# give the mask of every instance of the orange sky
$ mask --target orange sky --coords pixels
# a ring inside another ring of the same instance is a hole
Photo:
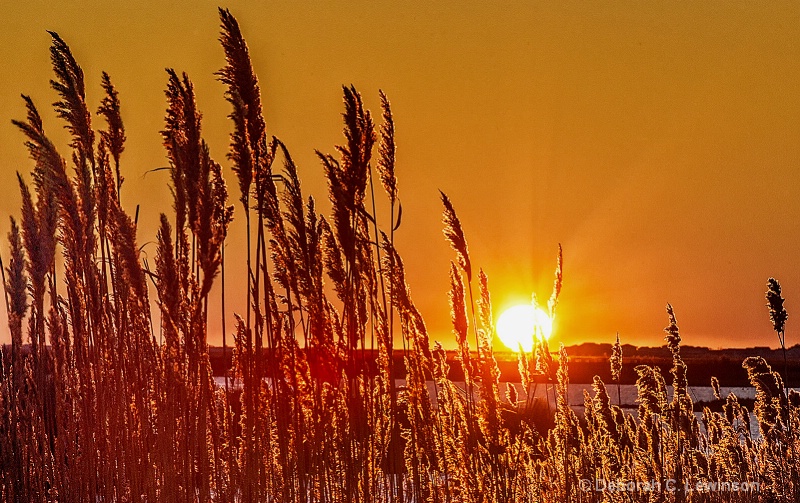
[[[565,282],[553,340],[570,344],[583,341],[612,342],[618,330],[624,343],[661,345],[665,302],[674,303],[685,344],[720,346],[777,345],[764,305],[765,282],[772,274],[782,282],[789,312],[787,345],[800,342],[794,322],[800,297],[800,11],[798,3],[548,2],[285,2],[228,2],[246,35],[263,90],[268,132],[284,140],[299,164],[306,192],[327,202],[325,182],[313,149],[330,152],[341,139],[341,84],[355,84],[377,117],[379,87],[390,96],[398,129],[398,173],[404,216],[398,238],[413,295],[434,339],[451,340],[447,300],[449,248],[441,234],[440,188],[452,198],[466,231],[474,263],[487,270],[496,311],[527,299],[534,290],[543,300],[550,294],[557,242],[564,246]],[[9,122],[25,116],[19,93],[30,94],[43,112],[56,97],[49,87],[48,29],[57,31],[71,46],[86,75],[88,100],[94,107],[100,98],[99,73],[106,69],[120,92],[128,139],[123,160],[123,202],[131,212],[141,203],[139,244],[153,241],[159,213],[171,209],[166,172],[143,173],[167,163],[159,135],[165,108],[165,66],[188,72],[194,82],[212,155],[226,167],[229,183],[234,181],[225,156],[230,128],[222,87],[211,74],[223,66],[215,2],[177,2],[167,7],[148,2],[126,7],[112,2],[32,3],[2,7],[0,41],[0,231],[6,236],[9,214],[18,215],[20,202],[14,172],[32,168],[20,135]],[[234,259],[228,270],[230,309],[242,312],[244,268]],[[227,256],[242,252],[242,219],[234,222]],[[63,146],[67,139],[49,110],[44,125]],[[215,321],[210,343],[221,341]],[[153,259],[153,243],[143,248]]]

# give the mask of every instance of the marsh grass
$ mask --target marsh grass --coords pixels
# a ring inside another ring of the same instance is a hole
[[[167,70],[165,126],[161,133],[168,159],[174,212],[161,216],[154,270],[140,257],[135,219],[120,204],[125,133],[119,97],[108,74],[101,74],[104,97],[95,115],[86,103],[84,75],[65,41],[52,32],[55,110],[71,134],[68,157],[63,157],[49,138],[33,100],[23,96],[28,117],[17,122],[33,162],[32,188],[20,174],[21,221],[11,220],[9,259],[2,276],[12,342],[0,365],[0,497],[1,501],[302,502],[799,501],[800,482],[792,458],[799,439],[789,425],[798,423],[798,395],[786,396],[783,380],[761,358],[748,358],[743,364],[758,392],[754,412],[759,420],[760,440],[749,429],[750,412],[729,394],[722,412],[705,409],[701,425],[693,413],[675,313],[668,305],[667,342],[673,357],[671,398],[658,368],[638,366],[638,412],[632,416],[611,403],[605,384],[596,377],[581,419],[568,404],[568,357],[562,346],[555,361],[544,339],[518,359],[522,394],[513,385],[500,397],[500,375],[493,351],[494,330],[489,281],[481,269],[475,278],[464,230],[451,200],[442,192],[445,237],[456,253],[450,269],[450,308],[464,388],[451,381],[445,351],[431,340],[405,280],[404,263],[394,247],[403,217],[396,175],[396,128],[388,96],[381,92],[381,123],[377,129],[356,88],[343,87],[343,142],[330,154],[318,151],[333,205],[329,217],[317,213],[315,199],[304,197],[298,171],[287,146],[267,133],[259,86],[239,24],[227,10],[220,10],[221,41],[226,63],[218,75],[231,108],[230,162],[247,231],[247,307],[235,320],[231,377],[237,386],[215,387],[207,349],[208,306],[212,284],[224,270],[223,247],[234,213],[220,165],[209,155],[190,77]],[[688,483],[759,482],[759,492],[727,493],[656,490],[618,493],[585,491],[583,480],[601,480],[643,484],[671,480]],[[533,397],[542,378],[553,384],[553,403],[544,409]],[[395,386],[395,341],[402,342],[406,385]],[[548,309],[554,315],[562,285],[561,247]],[[771,314],[783,345],[785,315],[772,289]],[[389,203],[390,215],[376,214],[376,173]],[[154,328],[150,298],[154,291],[161,326]],[[618,385],[621,352],[615,350],[612,367]],[[56,256],[64,260],[64,277],[56,278]],[[378,357],[372,366],[364,355],[374,348]],[[100,130],[91,123],[97,115],[106,123]]]

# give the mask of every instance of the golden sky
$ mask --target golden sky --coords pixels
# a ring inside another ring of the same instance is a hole
[[[788,310],[787,345],[800,342],[794,322],[800,315],[800,247],[800,4],[789,2],[493,2],[273,1],[227,3],[243,28],[262,86],[268,132],[286,142],[300,168],[305,192],[327,202],[325,182],[313,149],[329,152],[341,141],[341,84],[355,84],[378,119],[378,88],[390,97],[398,130],[398,177],[404,213],[398,240],[412,293],[434,339],[451,341],[447,297],[450,250],[443,238],[438,188],[451,196],[467,234],[473,261],[489,274],[496,313],[515,303],[549,296],[558,242],[564,247],[564,286],[553,340],[570,344],[585,341],[612,342],[618,330],[624,343],[661,345],[667,301],[674,305],[685,344],[728,347],[777,344],[763,304],[767,277],[781,280]],[[141,204],[139,240],[152,262],[158,213],[171,210],[166,172],[144,173],[167,163],[159,135],[165,110],[166,66],[187,72],[194,82],[212,155],[225,166],[232,196],[239,197],[226,155],[230,126],[223,87],[212,75],[225,63],[218,42],[217,3],[191,2],[118,4],[99,2],[2,4],[0,23],[0,232],[7,234],[9,214],[18,215],[20,202],[14,171],[28,172],[32,166],[12,119],[25,118],[20,93],[30,94],[43,112],[51,102],[48,29],[56,31],[68,42],[86,74],[88,101],[95,107],[101,96],[100,71],[108,71],[120,93],[128,139],[123,159],[123,204],[132,212]],[[227,269],[229,310],[244,310],[244,266],[234,258]],[[232,228],[227,257],[241,256],[244,231],[240,218]],[[45,111],[45,126],[64,147],[67,140],[52,112]],[[211,322],[211,344],[220,343],[218,322]]]

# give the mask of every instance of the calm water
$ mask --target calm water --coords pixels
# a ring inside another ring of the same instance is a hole
[[[569,403],[571,407],[582,418],[584,411],[584,402],[583,391],[587,390],[592,398],[594,394],[591,384],[570,384],[569,391]],[[637,393],[636,385],[621,385],[619,390],[623,409],[627,412],[635,413]],[[689,386],[689,393],[694,403],[715,401],[713,389],[709,386]],[[720,395],[724,400],[731,392],[741,399],[755,399],[755,387],[720,387]],[[532,390],[530,398],[545,400],[549,399],[551,406],[555,406],[554,385],[537,384]],[[524,400],[525,396],[521,384],[517,383],[500,383],[500,397],[505,402],[507,386],[515,385],[520,402]],[[612,404],[617,405],[618,401],[617,385],[606,385]],[[427,381],[427,389],[435,405],[437,390],[434,381]],[[757,422],[755,416],[751,414],[751,431],[756,439],[759,435]],[[214,377],[216,384],[221,387],[225,386],[225,377]],[[405,380],[398,378],[395,382],[397,388],[405,387]],[[454,383],[466,393],[463,381]],[[238,388],[239,384],[229,380],[229,387]],[[672,397],[672,387],[667,385],[668,398]],[[702,412],[694,412],[699,421],[702,416]],[[800,392],[800,387],[794,389]]]
[[[582,408],[584,403],[583,390],[589,391],[590,395],[594,396],[591,384],[569,384],[569,402],[571,406]],[[619,396],[623,408],[636,408],[637,389],[635,385],[620,385]],[[694,402],[711,402],[715,400],[712,388],[708,386],[689,386],[689,394]],[[741,399],[755,399],[755,389],[751,387],[720,387],[720,393],[723,400],[731,392]],[[537,384],[532,390],[530,398],[549,399],[554,401],[554,385]],[[526,397],[520,383],[500,383],[500,397],[505,400],[507,387],[512,385],[516,387],[518,398],[522,400]],[[606,386],[613,405],[618,405],[618,391],[616,385],[612,384]],[[436,387],[434,381],[428,381],[427,385],[431,398],[436,401]],[[225,383],[224,377],[214,376],[217,386],[224,387]],[[405,386],[405,380],[398,378],[395,382],[397,387],[401,388]],[[235,388],[239,387],[239,383],[229,379],[229,386]],[[464,382],[455,382],[461,390],[465,389]],[[671,398],[672,386],[667,386],[668,394]],[[795,389],[800,391],[800,387]]]

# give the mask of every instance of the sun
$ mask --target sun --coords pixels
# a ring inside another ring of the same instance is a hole
[[[498,337],[506,346],[515,351],[519,351],[520,345],[525,352],[532,351],[535,336],[549,339],[552,332],[553,322],[549,315],[542,309],[529,304],[515,306],[508,309],[499,317],[496,326]]]

